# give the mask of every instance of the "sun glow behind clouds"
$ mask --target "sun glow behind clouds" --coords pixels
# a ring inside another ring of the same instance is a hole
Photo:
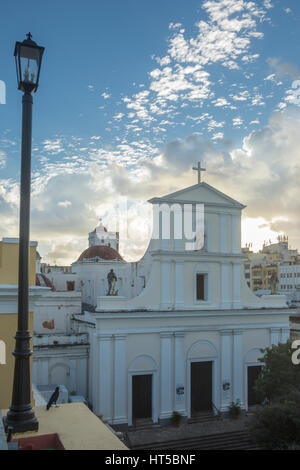
[[[276,232],[270,229],[270,223],[261,217],[255,218],[246,218],[248,217],[242,219],[242,246],[244,247],[246,243],[252,243],[252,251],[257,252],[262,249],[264,242],[265,241],[269,242],[270,239],[272,243],[276,243],[278,235],[283,235],[283,232]]]

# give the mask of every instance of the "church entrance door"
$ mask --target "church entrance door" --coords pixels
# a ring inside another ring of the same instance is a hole
[[[132,413],[133,423],[135,423],[137,419],[152,419],[152,375],[151,374],[147,375],[132,375]]]
[[[247,369],[248,390],[248,407],[256,405],[260,403],[260,401],[257,396],[255,392],[254,387],[256,381],[261,371],[262,367],[263,366],[257,365],[259,366],[248,366]]]
[[[204,411],[208,411],[212,410],[212,361],[205,362],[191,362],[191,416],[194,416]]]

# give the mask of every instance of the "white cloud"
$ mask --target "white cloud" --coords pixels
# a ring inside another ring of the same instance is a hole
[[[72,206],[72,202],[67,200],[63,201],[61,201],[57,203],[57,206],[61,207],[65,207],[66,208]]]
[[[0,168],[4,168],[6,165],[6,152],[2,151],[0,151]]]
[[[44,150],[45,150],[50,153],[55,154],[57,154],[63,151],[64,149],[62,145],[62,140],[58,138],[53,140],[49,139],[43,141]]]
[[[213,101],[212,101],[215,107],[221,107],[228,106],[229,104],[229,103],[226,98],[219,98],[217,99]]]
[[[240,117],[235,117],[237,118],[233,118],[232,123],[233,121],[233,126],[241,126],[243,123],[243,119]]]
[[[249,64],[258,59],[259,55],[250,49],[254,41],[263,38],[263,33],[258,30],[260,24],[267,19],[266,14],[269,7],[269,2],[264,3],[264,7],[260,6],[256,2],[241,0],[213,0],[203,2],[202,9],[207,16],[207,20],[202,19],[196,24],[197,30],[192,36],[186,32],[181,23],[171,23],[169,27],[171,34],[169,39],[166,53],[161,57],[152,56],[158,66],[149,72],[149,82],[147,100],[139,98],[139,93],[122,99],[128,108],[127,116],[137,118],[146,126],[158,116],[163,115],[173,118],[178,110],[188,103],[192,106],[196,103],[200,108],[205,101],[215,98],[215,107],[228,106],[235,110],[236,107],[228,103],[226,97],[216,97],[211,78],[210,66],[217,63],[227,69],[237,69],[244,67],[245,63]],[[233,95],[236,101],[245,101],[248,97],[242,93]],[[254,99],[254,106],[258,100]]]
[[[125,114],[123,113],[119,113],[113,116],[114,121],[115,120],[119,120],[118,121],[122,119],[123,118]]]

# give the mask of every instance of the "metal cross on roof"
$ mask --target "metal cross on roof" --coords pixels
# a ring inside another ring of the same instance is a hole
[[[198,173],[198,185],[201,181],[201,171],[206,171],[206,168],[202,168],[201,166],[201,162],[198,162],[197,167],[193,167],[192,169],[197,171]]]

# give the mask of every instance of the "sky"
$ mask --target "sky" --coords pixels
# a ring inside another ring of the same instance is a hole
[[[242,243],[253,243],[254,250],[260,249],[264,240],[276,241],[278,234],[288,234],[291,247],[300,249],[300,148],[298,144],[300,124],[300,3],[296,0],[101,0],[40,2],[32,0],[26,10],[20,0],[1,4],[0,35],[0,237],[18,237],[21,127],[21,93],[17,88],[13,53],[15,41],[22,41],[29,30],[37,43],[45,47],[38,91],[34,95],[31,216],[31,239],[39,242],[38,249],[45,263],[68,264],[75,261],[88,244],[87,235],[98,223],[99,217],[112,230],[112,209],[126,205],[126,216],[131,236],[121,242],[121,254],[129,261],[140,259],[148,244],[151,207],[147,200],[155,196],[161,196],[197,183],[197,176],[191,167],[201,160],[205,165],[204,180],[245,205],[242,222]]]

